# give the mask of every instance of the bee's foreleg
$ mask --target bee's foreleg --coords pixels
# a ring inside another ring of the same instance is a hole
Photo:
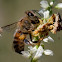
[[[24,43],[29,45],[31,43],[26,39],[24,39]]]
[[[33,35],[29,34],[31,42],[34,43],[38,43],[38,41],[34,41],[32,40],[32,36]]]
[[[32,35],[30,34],[29,34],[31,42],[32,40]]]

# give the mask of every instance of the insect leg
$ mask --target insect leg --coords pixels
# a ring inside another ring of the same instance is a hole
[[[31,42],[32,40],[32,35],[30,34],[29,34]]]
[[[32,36],[33,35],[29,34],[31,42],[34,43],[38,43],[38,41],[32,41]]]

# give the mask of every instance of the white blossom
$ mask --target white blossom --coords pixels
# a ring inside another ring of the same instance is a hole
[[[56,8],[62,8],[62,3],[58,3],[55,7]]]
[[[48,10],[43,13],[44,17],[44,18],[48,18],[49,16],[49,11]]]
[[[34,48],[32,46],[28,46],[28,47],[30,50]]]
[[[46,38],[42,40],[45,42],[48,42],[48,38]]]
[[[28,58],[32,55],[27,51],[23,51],[21,52],[24,57]]]
[[[34,57],[34,59],[38,59],[42,56],[43,52],[44,51],[42,46],[39,46],[39,47]]]
[[[43,39],[44,42],[48,42],[49,41],[54,42],[54,41],[49,35],[48,38]]]
[[[50,2],[51,7],[53,4],[53,2]]]
[[[47,1],[41,1],[40,3],[42,8],[46,9],[47,7],[48,9],[49,5]]]
[[[54,42],[54,41],[49,35],[48,39],[49,41]]]
[[[53,56],[53,51],[52,51],[48,49],[44,51],[44,54],[47,55]]]
[[[37,50],[36,46],[34,47],[27,47],[31,50],[29,50],[31,54],[35,53]]]

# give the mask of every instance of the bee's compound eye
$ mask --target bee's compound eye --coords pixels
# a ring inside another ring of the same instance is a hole
[[[28,15],[29,16],[33,16],[35,15],[29,12]]]

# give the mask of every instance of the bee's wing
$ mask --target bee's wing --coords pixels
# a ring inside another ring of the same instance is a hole
[[[32,10],[37,16],[41,18],[42,16],[43,18],[43,14],[41,14],[40,15],[39,10]]]
[[[14,23],[1,27],[0,28],[0,33],[4,31],[13,31],[17,26],[17,22],[14,22]]]

